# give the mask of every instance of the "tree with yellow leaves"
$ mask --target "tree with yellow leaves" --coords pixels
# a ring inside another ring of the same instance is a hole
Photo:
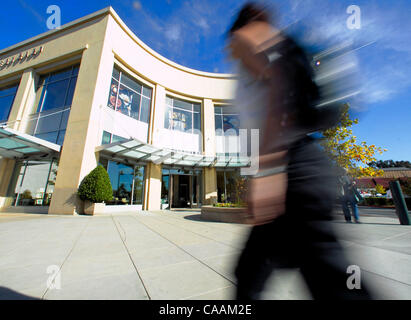
[[[348,170],[348,174],[353,177],[376,176],[382,175],[383,171],[369,166],[368,163],[376,161],[375,154],[377,153],[381,154],[386,150],[374,145],[369,145],[365,142],[357,142],[357,137],[353,135],[351,127],[356,124],[358,124],[358,119],[351,119],[349,113],[349,105],[345,104],[342,112],[341,119],[337,126],[324,131],[323,134],[324,138],[321,143],[332,160],[336,162],[339,166]]]

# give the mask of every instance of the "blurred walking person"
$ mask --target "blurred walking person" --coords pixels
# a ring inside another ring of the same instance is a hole
[[[242,8],[228,33],[230,54],[239,64],[239,86],[237,93],[236,105],[239,109],[241,128],[260,130],[259,162],[259,172],[250,179],[248,199],[249,214],[253,227],[239,260],[235,272],[237,279],[237,299],[261,299],[265,282],[275,268],[299,267],[314,299],[368,299],[366,290],[349,290],[346,285],[347,277],[346,271],[349,264],[345,258],[341,247],[328,224],[336,197],[337,180],[330,163],[323,153],[315,139],[308,135],[310,122],[316,120],[315,115],[309,108],[318,95],[312,77],[310,64],[303,50],[289,37],[271,25],[269,13],[257,4],[249,3]]]

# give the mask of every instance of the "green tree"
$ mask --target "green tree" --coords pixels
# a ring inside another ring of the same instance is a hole
[[[324,139],[322,141],[323,146],[333,161],[341,167],[348,170],[348,174],[353,177],[372,176],[382,175],[383,171],[377,168],[369,166],[368,163],[376,161],[375,154],[377,153],[382,154],[385,150],[374,145],[369,145],[365,142],[357,142],[357,137],[353,135],[352,128],[353,125],[358,124],[358,119],[351,119],[349,113],[349,105],[345,104],[342,112],[341,119],[336,127],[331,128],[323,132]]]
[[[98,203],[105,202],[112,200],[113,196],[113,192],[108,173],[100,164],[88,174],[82,181],[78,189],[78,194],[81,199],[90,201],[94,203]]]
[[[384,161],[380,160],[378,161],[374,161],[369,163],[369,166],[379,169],[388,168],[411,168],[411,163],[408,161],[400,161],[386,160]]]

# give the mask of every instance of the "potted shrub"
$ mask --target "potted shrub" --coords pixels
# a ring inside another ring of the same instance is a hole
[[[113,200],[113,192],[108,173],[100,164],[88,174],[82,181],[78,189],[78,194],[80,199],[84,201],[84,212],[91,215],[104,212],[105,202]]]

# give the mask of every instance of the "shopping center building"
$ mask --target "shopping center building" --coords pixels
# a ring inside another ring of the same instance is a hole
[[[81,203],[76,194],[79,184],[86,175],[100,163],[106,168],[112,185],[114,198],[106,207],[113,211],[136,210],[156,210],[165,208],[196,207],[218,201],[237,202],[235,187],[240,168],[249,165],[248,158],[239,156],[239,117],[232,103],[236,84],[235,75],[202,72],[179,65],[163,57],[144,44],[124,23],[111,7],[110,7],[0,51],[0,210],[16,207],[32,208],[52,214],[72,214],[81,212]]]

